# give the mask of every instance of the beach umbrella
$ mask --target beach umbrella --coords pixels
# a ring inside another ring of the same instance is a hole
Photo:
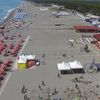
[[[3,61],[4,66],[5,65],[8,65],[9,64],[9,60],[7,59]]]
[[[7,66],[6,66],[2,64],[1,65],[0,67],[5,70],[6,70]]]
[[[0,72],[0,79],[4,77]]]
[[[2,51],[2,47],[0,45],[0,53]]]
[[[0,44],[3,49],[5,48],[5,44],[1,42]]]
[[[4,44],[0,44],[0,51],[1,51],[5,48]]]
[[[13,48],[13,44],[11,43],[9,43],[8,46],[9,49],[12,49]]]
[[[17,52],[16,49],[14,49],[11,51],[11,55],[15,56]]]
[[[26,40],[22,39],[21,38],[20,43],[22,43]]]
[[[2,38],[2,34],[0,34],[0,40]]]
[[[7,51],[5,50],[4,50],[1,52],[3,56],[6,56],[7,55]]]
[[[19,49],[19,47],[15,46],[14,49],[14,50],[16,53]]]
[[[15,50],[14,48],[11,52],[12,55],[15,54]]]
[[[7,31],[4,35],[4,38],[7,39],[8,39],[8,35]]]
[[[14,46],[16,47],[20,47],[20,44],[18,43]]]
[[[11,40],[14,39],[14,35],[11,35],[10,38]]]
[[[4,71],[3,67],[0,67],[0,74],[4,75],[5,73],[5,69]]]

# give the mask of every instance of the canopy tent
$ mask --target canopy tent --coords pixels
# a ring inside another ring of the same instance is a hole
[[[22,55],[18,57],[20,58],[18,59],[22,59],[26,61],[29,60],[34,60],[35,59],[35,55]]]
[[[64,16],[71,15],[71,13],[67,12],[59,11],[61,12],[57,13],[55,14],[59,16]]]
[[[26,58],[25,60],[22,56],[19,60],[18,58],[18,64],[17,62],[18,68],[19,69],[26,69]]]
[[[73,69],[83,69],[83,67],[80,62],[79,62],[75,60],[76,61],[70,62],[69,63],[69,64],[72,70]]]
[[[29,60],[34,60],[35,59],[35,55],[25,55],[26,59]]]
[[[80,62],[75,60],[76,61],[70,62],[69,63],[72,73],[84,73],[84,71],[83,67]]]
[[[66,72],[64,71],[68,72],[77,73],[83,73],[84,71],[83,67],[80,62],[75,60],[76,61],[65,63],[66,62],[59,63],[57,64],[59,72],[60,70],[62,74],[62,71]]]
[[[58,70],[61,71],[61,74],[66,74],[70,73],[70,69],[71,71],[69,64],[64,62],[56,64],[58,65]]]
[[[70,70],[70,67],[68,63],[63,62],[61,63],[56,64],[58,65],[58,70]]]
[[[40,11],[48,11],[49,9],[45,7],[44,8],[40,8]]]
[[[26,63],[26,59],[21,58],[21,59],[18,60],[18,63]]]

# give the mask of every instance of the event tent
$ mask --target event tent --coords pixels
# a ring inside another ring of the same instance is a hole
[[[83,67],[80,62],[75,60],[76,61],[66,63],[64,62],[56,64],[58,65],[58,70],[62,72],[60,73],[68,73],[66,72],[70,73],[68,72],[73,73],[83,73],[84,71]]]
[[[56,64],[58,65],[58,70],[70,70],[70,67],[68,63],[63,62],[61,63]]]
[[[56,64],[58,65],[58,70],[61,71],[62,74],[67,73],[69,73],[71,69],[70,68],[69,64],[64,62]]]

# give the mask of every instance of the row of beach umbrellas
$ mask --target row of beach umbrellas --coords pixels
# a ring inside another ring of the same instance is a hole
[[[28,14],[23,12],[20,12],[16,13],[16,15],[14,17],[15,20],[23,20],[27,15]]]

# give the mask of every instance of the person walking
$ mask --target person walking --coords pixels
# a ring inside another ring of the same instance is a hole
[[[58,75],[58,78],[60,78],[60,74],[58,73],[57,77]]]
[[[39,86],[39,90],[41,88],[40,84]]]
[[[27,91],[27,89],[26,89],[24,84],[22,88],[22,92],[24,95]]]
[[[27,95],[26,93],[24,96],[24,100],[30,100],[30,99]]]
[[[45,85],[44,81],[41,81],[43,86],[45,86]]]

